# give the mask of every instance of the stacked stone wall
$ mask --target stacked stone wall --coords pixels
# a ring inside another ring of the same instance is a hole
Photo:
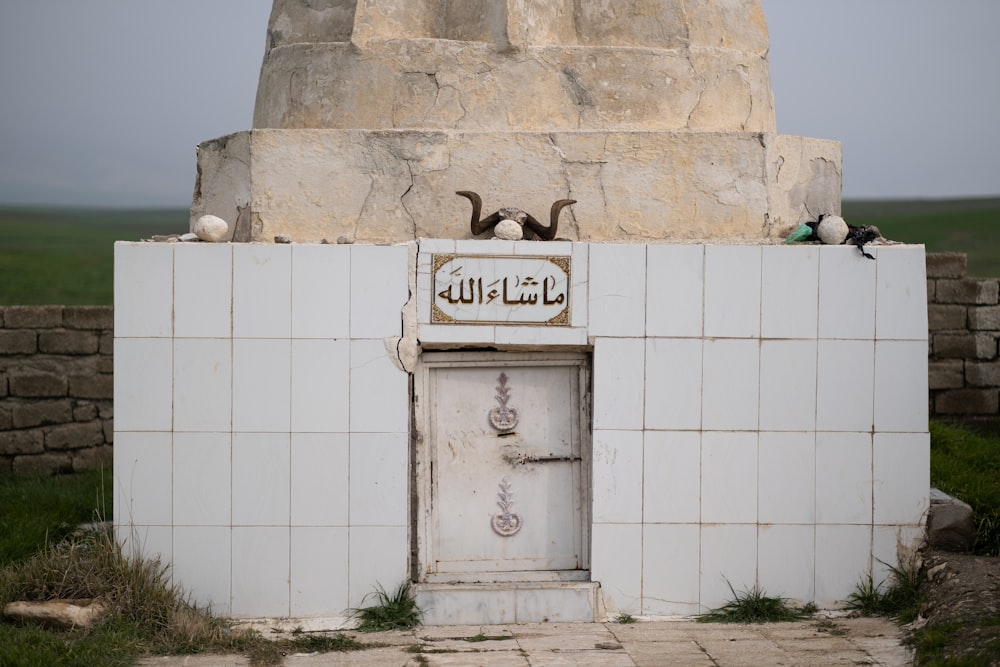
[[[951,419],[995,419],[1000,417],[1000,350],[997,343],[1000,338],[1000,278],[972,278],[967,275],[967,256],[963,253],[936,253],[927,255],[929,347],[929,396],[931,417]]]
[[[113,308],[109,306],[0,306],[0,474],[50,474],[90,469],[111,464],[113,435]]]

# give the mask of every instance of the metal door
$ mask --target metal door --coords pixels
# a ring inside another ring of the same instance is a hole
[[[423,356],[423,396],[424,420],[422,493],[423,529],[420,547],[424,581],[483,581],[576,580],[589,578],[589,464],[588,372],[584,354],[428,353]]]

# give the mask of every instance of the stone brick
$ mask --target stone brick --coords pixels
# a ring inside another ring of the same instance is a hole
[[[31,330],[0,330],[0,355],[36,354],[37,350],[37,335],[35,331]]]
[[[967,274],[967,253],[947,252],[945,253],[928,253],[925,258],[926,264],[926,274],[928,278],[964,278]]]
[[[21,430],[4,432],[0,432],[0,455],[5,455],[10,456],[23,454],[44,453],[44,435],[42,429],[30,429],[28,430]]]
[[[935,412],[940,415],[989,415],[996,414],[1000,405],[997,389],[959,389],[946,391],[935,396],[934,401]]]
[[[99,337],[97,333],[81,331],[47,331],[39,333],[38,346],[40,352],[54,354],[93,354],[98,352]]]
[[[963,305],[942,305],[930,304],[928,307],[928,326],[930,331],[958,330],[962,330],[966,329],[967,323],[967,307]]]
[[[960,360],[929,361],[928,366],[929,375],[928,384],[929,389],[951,389],[964,387],[965,383],[965,377],[964,373],[965,361]]]
[[[103,333],[100,335],[99,350],[100,354],[109,357],[113,355],[114,345],[114,333]]]
[[[69,473],[73,471],[71,456],[67,453],[44,453],[46,454],[18,456],[14,459],[12,470],[15,475],[36,475],[47,474],[51,475]]]
[[[978,307],[969,307],[968,314],[969,328],[972,330],[983,330],[1000,331],[1000,306],[982,306]]]
[[[75,472],[105,468],[110,471],[113,463],[113,447],[109,445],[84,449],[74,452],[72,463]]]
[[[63,306],[9,306],[5,308],[4,319],[4,326],[9,329],[21,329],[30,328],[41,329],[59,327],[62,323]]]
[[[113,419],[103,419],[104,438],[106,443],[111,444],[114,442],[114,424]]]
[[[965,370],[965,377],[969,385],[975,387],[1000,387],[1000,361],[987,363],[977,362],[967,362]]]
[[[108,374],[112,374],[114,370],[114,363],[113,358],[110,354],[106,355],[102,352],[102,356],[96,358],[95,370],[99,373]],[[103,336],[102,338],[102,348],[103,346]]]
[[[103,330],[109,330],[113,328],[113,306],[66,306],[63,310],[63,326],[72,329]]]
[[[998,294],[1000,294],[1000,286],[997,279],[979,279],[968,278],[955,280],[947,279],[937,280],[935,299],[939,304],[951,303],[993,305],[998,303]]]
[[[58,450],[77,449],[104,444],[103,428],[101,422],[96,420],[91,422],[81,423],[75,423],[52,427],[45,435],[45,446],[48,451]]]
[[[98,406],[99,416],[101,419],[108,420],[113,419],[114,414],[113,405],[111,402],[98,402]]]
[[[96,374],[92,375],[74,375],[69,378],[69,391],[70,395],[77,398],[96,399],[113,399],[113,376],[109,374]]]
[[[0,373],[0,398],[6,397],[9,391],[8,386],[8,379],[6,373]]]
[[[51,397],[57,397],[66,396],[68,383],[65,377],[46,373],[36,373],[25,375],[14,375],[9,378],[9,391],[12,396],[28,398]]]
[[[72,415],[71,404],[69,400],[55,400],[53,401],[36,401],[28,403],[19,403],[14,405],[12,411],[14,428],[28,428],[36,426],[67,423],[72,421]]]
[[[927,297],[930,304],[936,301],[936,280],[928,279],[926,281],[926,285]]]
[[[92,421],[98,418],[98,410],[96,404],[89,402],[79,402],[73,406],[73,420],[76,422]]]
[[[933,334],[933,356],[939,359],[991,359],[997,356],[998,347],[996,338],[993,334],[979,333],[975,334]]]
[[[0,405],[0,431],[9,430],[13,428],[12,414],[10,408],[6,406]]]

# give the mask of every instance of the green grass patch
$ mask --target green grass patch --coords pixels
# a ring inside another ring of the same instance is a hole
[[[994,556],[1000,556],[1000,437],[996,434],[978,433],[970,429],[938,422],[930,422],[931,445],[930,478],[933,486],[968,503],[973,508],[977,530],[973,551],[978,554]]]
[[[40,550],[47,544],[61,541],[81,524],[97,520],[104,516],[110,517],[112,510],[112,487],[110,471],[97,470],[72,475],[26,478],[0,475],[0,567],[28,557]]]
[[[115,241],[136,241],[157,234],[182,233],[188,230],[188,212],[184,209],[156,210],[89,210],[0,207],[0,297],[0,305],[111,305],[113,301],[113,245]]]
[[[358,630],[362,632],[373,632],[393,630],[405,630],[420,626],[423,612],[417,607],[409,581],[404,581],[391,593],[387,592],[382,586],[377,584],[375,590],[364,597],[363,603],[374,597],[374,603],[368,606],[353,610],[353,614],[358,620]]]
[[[929,252],[962,252],[968,254],[969,275],[983,277],[1000,277],[1000,197],[987,199],[851,201],[846,199],[842,204],[843,217],[852,225],[876,225],[886,238],[900,242],[924,244]]]
[[[858,612],[864,616],[882,616],[896,619],[901,623],[909,623],[917,618],[921,606],[924,600],[920,590],[922,575],[918,561],[915,559],[909,563],[890,567],[890,575],[887,580],[876,584],[871,573],[861,579],[847,600],[847,608]]]
[[[798,621],[811,617],[811,612],[788,605],[787,599],[768,595],[757,586],[738,593],[727,580],[727,584],[732,592],[733,598],[723,605],[697,617],[697,622],[712,623],[764,623]]]

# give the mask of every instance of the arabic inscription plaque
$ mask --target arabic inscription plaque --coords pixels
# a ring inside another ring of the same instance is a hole
[[[431,322],[437,324],[476,324],[569,326],[571,257],[487,256],[434,255],[432,261],[433,272]]]

